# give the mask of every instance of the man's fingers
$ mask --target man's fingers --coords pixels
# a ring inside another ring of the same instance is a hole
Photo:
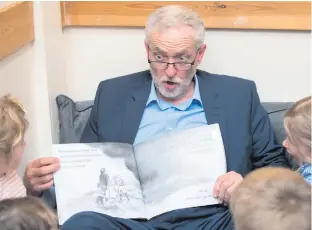
[[[43,191],[49,189],[54,183],[54,181],[52,180],[47,183],[38,185],[36,185],[34,186],[34,190],[37,191]]]
[[[32,168],[39,168],[43,166],[49,165],[57,163],[59,163],[59,159],[55,157],[42,157],[44,158],[40,158],[33,161],[31,165]]]
[[[30,192],[35,192],[33,191],[40,192],[50,187],[46,187],[49,186],[51,183],[53,186],[53,174],[49,174],[41,177],[32,177],[28,178],[28,179],[25,184],[27,188]]]
[[[225,201],[228,202],[230,201],[232,195],[235,190],[240,184],[242,180],[243,179],[239,180],[235,181],[236,182],[232,184],[228,189],[226,193]]]
[[[41,177],[46,175],[55,173],[60,168],[60,164],[58,163],[52,163],[54,164],[44,166],[39,168],[33,168],[31,173],[32,175],[30,176],[35,177]]]
[[[220,176],[217,180],[214,186],[213,191],[213,195],[214,197],[218,197],[219,196],[219,192],[221,188],[221,185],[226,178],[226,176],[227,174]]]
[[[40,158],[29,163],[26,169],[24,177],[24,182],[27,189],[29,193],[38,192],[40,192],[49,188],[53,185],[53,173],[55,173],[60,167],[60,162],[58,158],[54,157],[47,157],[43,158]]]
[[[49,183],[52,179],[53,181],[53,174],[49,174],[41,177],[36,177],[33,179],[33,183],[31,184],[37,185]]]
[[[219,196],[218,194],[219,202],[220,200],[222,204],[225,201],[226,197],[228,194],[228,190],[234,183],[234,181],[230,178],[227,180],[223,181],[223,182],[220,187]]]
[[[227,202],[230,198],[232,191],[233,190],[234,190],[236,186],[234,186],[236,184],[236,180],[240,183],[242,176],[233,171],[231,171],[219,177],[217,180],[213,190],[213,196],[217,198],[218,198],[219,203]],[[230,189],[233,185],[234,187],[232,188],[234,189]]]
[[[234,190],[236,186],[235,185],[234,183],[233,185],[228,188],[225,195],[224,200],[225,203],[229,203],[232,193]]]

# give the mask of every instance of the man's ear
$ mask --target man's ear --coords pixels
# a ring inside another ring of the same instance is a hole
[[[203,44],[199,50],[198,52],[197,59],[197,64],[199,65],[201,62],[203,58],[207,47],[206,44]]]
[[[149,58],[149,49],[150,51],[149,47],[148,42],[145,38],[144,43],[146,51],[147,59]]]

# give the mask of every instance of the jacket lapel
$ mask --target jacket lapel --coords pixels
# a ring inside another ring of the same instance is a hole
[[[148,98],[150,93],[151,85],[151,77],[149,71],[146,71],[146,76],[140,79],[141,81],[136,84],[129,93],[124,107],[121,111],[122,113],[121,127],[119,135],[120,137],[120,141],[123,142],[133,144],[141,121]]]
[[[218,123],[220,127],[222,137],[225,150],[226,154],[228,151],[228,145],[226,127],[226,116],[224,108],[222,104],[222,98],[218,89],[219,87],[214,80],[210,76],[210,74],[199,70],[197,73],[199,85],[199,89],[207,121],[208,124]]]

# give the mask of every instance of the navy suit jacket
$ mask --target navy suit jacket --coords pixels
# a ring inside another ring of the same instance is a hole
[[[252,81],[230,76],[212,74],[199,70],[197,72],[200,93],[208,124],[219,123],[225,148],[228,171],[234,171],[244,176],[253,169],[270,165],[289,167],[289,163],[285,155],[285,150],[277,142],[267,113],[260,102],[255,83]],[[99,84],[90,117],[87,123],[81,138],[81,143],[98,142],[121,142],[133,144],[135,139],[150,91],[152,80],[149,70],[128,75],[103,81]]]

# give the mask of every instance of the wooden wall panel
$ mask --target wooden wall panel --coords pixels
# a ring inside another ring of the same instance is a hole
[[[115,2],[111,1],[67,1],[61,2],[63,26],[103,26],[126,27],[140,27],[145,26],[146,20],[150,13],[157,8],[170,4],[178,4],[190,7],[196,10],[201,16],[205,24],[206,28],[227,29],[265,29],[288,30],[310,30],[311,26],[311,2],[303,2],[257,1],[204,1],[206,2],[192,1],[186,2],[182,1],[178,2],[162,1],[140,2],[132,1]]]
[[[33,2],[20,2],[16,3],[13,3],[7,6],[0,9],[0,59],[4,58],[14,52],[28,43],[34,40],[34,32],[33,9]]]

